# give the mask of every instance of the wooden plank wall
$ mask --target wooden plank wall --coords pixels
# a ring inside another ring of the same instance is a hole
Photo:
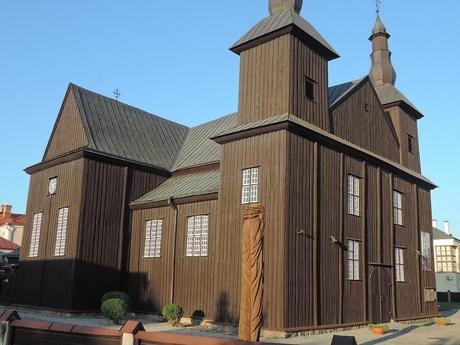
[[[332,132],[336,135],[346,140],[370,151],[374,152],[395,162],[399,162],[399,148],[395,130],[391,121],[391,118],[386,115],[382,108],[379,100],[370,82],[366,81],[351,95],[334,109],[331,114],[332,118]],[[368,112],[365,108],[366,103],[368,106]]]
[[[238,125],[245,124],[273,116],[282,114],[287,112],[289,103],[289,89],[287,86],[289,82],[290,60],[289,47],[290,39],[289,35],[285,35],[259,45],[253,48],[243,51],[240,56],[240,85],[239,90]]]
[[[390,114],[394,126],[398,135],[400,143],[400,164],[408,168],[420,173],[421,169],[419,143],[418,128],[416,120],[398,106],[394,106],[386,109]],[[414,149],[413,153],[408,152],[408,133],[415,138]]]
[[[402,199],[403,205],[403,226],[395,225],[395,245],[404,249],[404,264],[405,282],[396,282],[396,302],[397,306],[396,315],[397,318],[406,318],[411,316],[420,314],[420,297],[418,279],[419,272],[418,267],[419,256],[416,251],[420,249],[418,244],[420,235],[416,225],[417,219],[415,218],[416,214],[416,196],[410,183],[395,176],[394,181],[394,188],[404,194]]]
[[[285,326],[285,298],[286,290],[285,273],[286,265],[285,260],[287,247],[285,242],[286,226],[286,189],[287,177],[286,173],[287,137],[287,131],[279,131],[233,142],[222,145],[220,200],[218,219],[218,233],[216,239],[216,253],[214,296],[218,298],[221,306],[218,315],[221,321],[237,322],[239,313],[240,264],[242,216],[246,206],[241,204],[241,175],[244,168],[259,167],[259,191],[260,203],[266,208],[266,218],[264,244],[264,326],[272,328],[281,328]]]
[[[123,249],[128,253],[131,223],[129,208],[129,203],[161,183],[166,178],[147,172],[139,171],[126,167],[113,165],[92,160],[85,160],[85,175],[84,194],[82,200],[82,208],[79,239],[79,253],[75,279],[77,286],[83,286],[91,282],[92,290],[82,295],[79,290],[75,292],[75,307],[81,309],[89,309],[98,308],[102,294],[109,291],[119,290],[126,285],[121,285],[121,281],[130,278],[122,275],[122,270],[127,264],[128,256],[122,253]]]
[[[290,92],[289,113],[294,115],[322,129],[329,131],[330,127],[328,112],[329,108],[328,103],[328,62],[320,55],[294,36],[290,35],[289,47],[292,70],[290,73],[290,83],[289,81]],[[305,76],[315,81],[315,96],[313,101],[306,99],[305,82]]]
[[[325,59],[292,35],[286,34],[247,50],[241,53],[238,125],[245,124],[285,113],[290,113],[323,129],[329,130],[328,105],[328,65]],[[305,76],[316,82],[314,102],[305,98]]]
[[[215,259],[217,256],[215,239],[219,231],[217,224],[217,200],[212,200],[181,205],[177,205],[177,231],[176,227],[176,211],[171,207],[164,207],[133,211],[133,229],[131,245],[130,280],[130,286],[129,291],[134,300],[137,309],[160,313],[164,305],[174,302],[180,304],[184,309],[185,315],[191,316],[195,310],[203,310],[207,317],[215,317],[219,305],[213,293]],[[188,216],[209,214],[208,257],[186,257],[187,224]],[[145,242],[145,222],[154,219],[163,219],[163,233],[161,253],[161,258],[143,258]]]
[[[74,296],[74,303],[76,308],[83,309],[97,308],[103,293],[119,289],[118,254],[121,224],[124,207],[123,203],[125,192],[123,188],[125,176],[123,167],[116,166],[91,160],[85,160],[85,176],[84,193],[82,199],[82,208],[78,240],[78,262],[75,274],[75,285],[79,287],[92,286],[83,294],[80,289],[76,289]]]
[[[45,159],[50,159],[65,153],[67,153],[88,145],[88,140],[84,130],[76,100],[72,89],[69,89],[62,106],[60,114],[56,122],[54,132],[50,139],[49,145],[44,157]]]
[[[344,221],[343,228],[343,234],[340,240],[347,245],[347,240],[356,240],[360,242],[360,257],[364,258],[366,253],[365,248],[366,239],[364,235],[365,228],[363,222],[363,214],[366,209],[362,198],[360,205],[360,217],[348,214],[347,207],[347,185],[348,173],[360,178],[360,195],[364,195],[366,191],[366,176],[362,162],[349,157],[345,155],[344,160],[343,174],[341,178],[342,183],[340,187],[342,194],[341,206],[340,211],[343,215]],[[362,321],[366,319],[364,310],[366,305],[365,288],[365,279],[367,270],[364,259],[361,263],[360,275],[361,279],[356,281],[347,279],[347,264],[348,252],[342,250],[342,273],[341,278],[343,282],[343,292],[339,291],[339,304],[343,303],[342,314],[338,316],[342,323],[352,323]],[[371,243],[368,239],[367,243]]]
[[[315,147],[313,143],[293,134],[288,134],[288,193],[287,206],[288,212],[286,238],[287,253],[288,257],[285,262],[286,282],[285,298],[286,302],[286,327],[293,327],[314,324],[313,310],[314,296],[312,286],[314,281],[313,272],[313,238],[315,237],[313,219],[315,203],[311,201],[315,196],[313,182],[316,168],[313,159],[305,159],[315,155]]]
[[[31,177],[28,201],[26,222],[20,260],[21,264],[18,273],[14,302],[20,304],[29,304],[54,308],[71,309],[72,302],[74,261],[76,256],[77,246],[77,237],[80,211],[81,187],[83,179],[83,158],[38,172]],[[66,257],[55,257],[54,253],[57,225],[58,209],[62,207],[69,207],[69,214],[66,244]],[[34,213],[43,212],[43,216],[40,237],[38,258],[28,258],[31,238],[32,224]],[[56,195],[48,196],[49,179],[58,176]],[[30,287],[34,287],[33,292]]]

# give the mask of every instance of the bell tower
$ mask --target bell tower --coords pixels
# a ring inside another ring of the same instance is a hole
[[[289,113],[325,130],[329,130],[328,103],[328,61],[338,57],[337,53],[315,29],[304,19],[299,14],[302,7],[302,0],[269,0],[269,16],[257,24],[230,48],[234,52],[240,55],[240,81],[238,115],[238,126],[266,119],[275,116]]]

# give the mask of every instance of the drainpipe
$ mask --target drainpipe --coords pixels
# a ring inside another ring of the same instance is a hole
[[[173,251],[172,255],[171,272],[171,279],[170,284],[171,288],[170,295],[170,304],[174,303],[175,278],[175,274],[176,254],[177,230],[178,226],[178,209],[173,197],[171,196],[168,201],[168,205],[173,209],[175,214],[174,221],[173,242]]]

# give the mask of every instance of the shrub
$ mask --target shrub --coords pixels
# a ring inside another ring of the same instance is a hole
[[[123,319],[126,315],[128,311],[128,305],[125,300],[118,298],[111,298],[113,299],[108,299],[103,302],[101,306],[101,310],[102,314],[110,320],[112,320],[115,324],[119,324],[119,321]]]
[[[445,318],[441,317],[438,318],[434,318],[436,319],[434,321],[437,323],[435,324],[442,325],[449,325],[451,323],[450,319]]]
[[[129,296],[126,293],[118,291],[110,291],[112,292],[108,292],[103,295],[101,301],[102,304],[106,301],[110,299],[120,299],[124,301],[127,305],[129,309],[130,304],[131,304]]]
[[[201,310],[195,310],[192,315],[192,318],[197,319],[203,319],[205,316],[205,312]]]
[[[182,307],[176,304],[169,304],[163,307],[162,314],[165,319],[170,322],[179,322],[183,315],[183,311]]]
[[[388,325],[384,324],[369,324],[369,330],[373,330],[375,328],[383,328],[385,332],[387,332],[389,328],[388,329]]]

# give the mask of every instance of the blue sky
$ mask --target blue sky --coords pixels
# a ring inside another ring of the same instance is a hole
[[[68,83],[72,82],[108,96],[117,88],[122,92],[121,100],[163,117],[189,125],[194,125],[237,110],[237,101],[239,58],[227,49],[253,25],[268,14],[267,0],[201,0],[197,1],[119,0],[86,0],[72,1],[52,0],[0,1],[0,136],[2,163],[0,170],[0,203],[12,203],[16,211],[25,211],[29,178],[22,169],[40,161]],[[460,236],[460,148],[456,141],[460,124],[458,105],[460,68],[458,61],[460,50],[458,14],[460,10],[460,2],[455,0],[432,1],[398,0],[383,0],[382,18],[392,36],[390,43],[395,67],[398,74],[397,86],[427,115],[419,124],[423,173],[441,187],[432,194],[433,216],[441,221],[448,219],[456,234]],[[370,43],[367,39],[375,18],[373,0],[305,0],[302,13],[340,54],[341,58],[330,63],[330,85],[358,78],[368,73],[370,66]]]

